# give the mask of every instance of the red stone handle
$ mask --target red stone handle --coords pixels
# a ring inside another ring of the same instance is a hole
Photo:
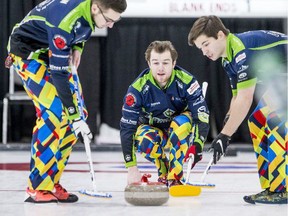
[[[141,182],[145,182],[148,183],[148,181],[149,183],[148,178],[151,178],[151,174],[147,173],[143,174],[143,175],[141,179]]]

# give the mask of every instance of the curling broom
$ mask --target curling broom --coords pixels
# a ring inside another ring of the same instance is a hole
[[[217,185],[210,183],[208,183],[204,182],[209,170],[210,170],[211,167],[213,163],[213,157],[212,157],[209,162],[203,174],[202,173],[201,181],[199,182],[192,182],[186,183],[190,185],[203,187],[208,188],[213,188]]]
[[[187,166],[186,178],[184,183],[182,184],[184,185],[176,185],[169,188],[169,192],[171,196],[197,196],[201,194],[201,187],[213,187],[213,185],[211,184],[204,183],[204,179],[206,175],[211,166],[209,168],[207,171],[205,170],[204,174],[207,173],[206,174],[201,182],[189,183],[190,172],[194,161],[194,155],[190,153]],[[206,95],[208,84],[207,82],[203,82],[202,87],[203,96],[205,97]],[[193,137],[191,140],[193,141]]]
[[[192,165],[194,161],[194,156],[192,153],[189,157],[188,161],[186,178],[185,182],[181,185],[179,185],[171,186],[169,189],[169,194],[172,196],[178,197],[183,196],[197,196],[201,194],[201,186],[196,185],[192,185],[188,183],[190,174],[190,171],[192,167]]]
[[[103,192],[99,192],[97,191],[95,175],[93,166],[91,150],[90,145],[91,141],[87,135],[84,135],[83,140],[87,157],[87,158],[89,165],[89,169],[90,171],[93,188],[93,190],[89,190],[83,189],[79,191],[79,193],[90,196],[95,197],[111,198],[112,196],[111,194]],[[76,70],[76,68],[73,64],[71,67],[71,70],[74,82],[74,87],[77,97],[78,106],[81,118],[84,119],[85,119],[84,115],[83,106],[84,106],[83,101],[81,97],[78,84],[79,80]]]

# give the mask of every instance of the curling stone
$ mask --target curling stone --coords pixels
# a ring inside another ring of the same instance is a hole
[[[165,184],[158,182],[149,182],[148,179],[152,176],[149,174],[144,174],[142,177],[141,182],[133,183],[129,185],[127,185],[124,192],[125,196],[125,200],[129,203],[136,206],[159,206],[167,202],[169,198],[169,190]]]

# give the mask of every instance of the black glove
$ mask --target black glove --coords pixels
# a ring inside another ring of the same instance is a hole
[[[228,120],[230,116],[230,114],[226,114],[226,115],[223,121],[223,127],[224,127]]]
[[[186,153],[185,156],[184,161],[185,163],[188,159],[191,153],[192,154],[194,155],[194,161],[191,168],[193,168],[196,164],[198,162],[201,160],[202,160],[202,148],[200,144],[196,142],[194,143],[188,148]]]
[[[227,147],[229,144],[230,139],[231,141],[231,137],[228,136],[221,133],[212,141],[211,148],[210,146],[209,150],[213,149],[214,154],[213,155],[213,161],[215,165],[217,162],[223,154],[225,154]]]

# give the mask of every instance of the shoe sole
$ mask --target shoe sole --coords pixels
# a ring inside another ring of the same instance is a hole
[[[42,201],[35,201],[33,198],[29,197],[23,202],[36,203],[36,204],[39,203],[58,203],[58,200],[54,200]]]
[[[286,200],[281,201],[279,202],[265,201],[255,201],[255,203],[263,204],[288,204],[287,202],[288,202],[287,198]]]
[[[73,203],[78,201],[79,200],[78,196],[74,195],[75,194],[71,195],[71,193],[67,199],[59,199],[54,195],[58,200],[58,202],[63,203]]]

